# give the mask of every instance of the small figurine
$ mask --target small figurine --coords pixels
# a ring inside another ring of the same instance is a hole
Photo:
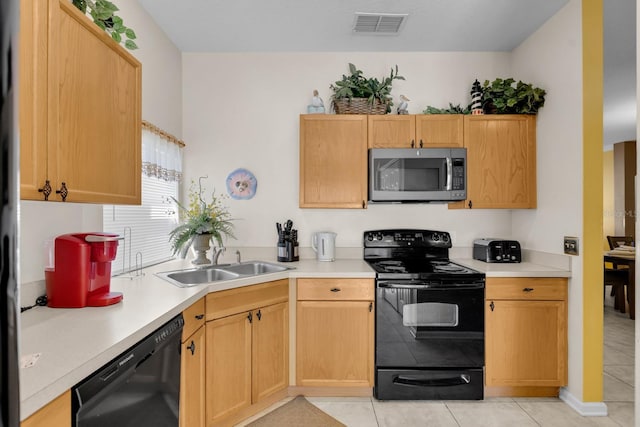
[[[477,79],[473,82],[471,93],[470,91],[471,97],[471,114],[475,115],[479,115],[484,114],[482,106],[482,98],[483,92],[480,84]]]
[[[321,97],[319,97],[319,94],[317,90],[313,90],[313,96],[311,102],[311,104],[307,106],[307,111],[309,114],[318,113],[325,113],[325,109],[323,101]]]
[[[411,101],[406,96],[402,95],[400,95],[400,99],[401,101],[397,109],[397,114],[404,115],[408,114],[408,101]]]

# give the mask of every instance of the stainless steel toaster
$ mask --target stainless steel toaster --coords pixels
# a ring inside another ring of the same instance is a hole
[[[509,240],[494,238],[484,238],[474,240],[473,253],[473,258],[479,260],[490,263],[517,263],[521,262],[521,248],[519,242],[514,240]]]

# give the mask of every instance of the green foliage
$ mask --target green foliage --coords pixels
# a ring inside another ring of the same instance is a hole
[[[198,186],[198,191],[195,190],[195,182],[191,181],[188,197],[190,201],[187,208],[172,196],[171,199],[178,207],[181,224],[171,231],[169,238],[174,256],[177,252],[184,256],[190,245],[195,235],[209,234],[217,243],[219,247],[223,247],[223,237],[228,237],[235,238],[233,231],[233,220],[227,208],[222,202],[223,197],[219,197],[215,195],[215,190],[211,195],[211,202],[208,203],[203,200],[202,195],[204,191],[200,180]]]
[[[471,112],[469,105],[463,109],[459,104],[455,106],[451,103],[449,103],[449,108],[445,109],[440,109],[435,107],[429,106],[423,111],[423,114],[470,114]]]
[[[390,112],[393,104],[390,94],[393,80],[405,80],[404,77],[398,75],[398,68],[396,64],[395,69],[395,74],[393,67],[389,76],[379,80],[376,78],[367,78],[363,76],[363,72],[357,69],[354,64],[349,63],[350,76],[343,75],[341,80],[335,82],[335,84],[330,85],[330,89],[334,90],[333,99],[350,98],[367,98],[370,104],[374,103],[376,99],[387,106],[387,112]]]
[[[483,108],[485,113],[490,114],[536,114],[538,110],[544,106],[546,90],[518,81],[514,86],[515,80],[512,78],[502,79],[498,78],[492,82],[485,80],[483,87]]]
[[[122,43],[124,34],[125,38],[124,45],[128,50],[134,50],[138,48],[137,44],[133,40],[137,38],[133,29],[124,26],[122,18],[114,14],[119,10],[115,4],[107,0],[72,0],[73,5],[77,7],[81,12],[86,13],[88,8],[89,13],[95,24],[110,35],[117,43]]]

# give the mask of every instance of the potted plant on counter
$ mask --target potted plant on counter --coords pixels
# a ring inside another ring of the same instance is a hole
[[[219,247],[223,248],[223,238],[228,237],[234,238],[232,219],[227,207],[222,204],[222,197],[215,196],[215,190],[211,195],[211,201],[207,203],[203,198],[202,179],[207,177],[200,177],[197,192],[193,180],[190,186],[188,208],[172,197],[171,198],[178,208],[180,223],[169,235],[173,255],[179,254],[183,259],[188,249],[192,246],[196,252],[196,258],[191,262],[196,265],[212,263],[206,257],[206,252],[209,248],[209,243],[213,238]]]
[[[398,67],[392,68],[389,76],[380,80],[373,78],[367,78],[363,76],[363,72],[356,68],[355,64],[349,63],[350,76],[343,75],[341,80],[337,81],[329,87],[334,91],[332,98],[332,104],[337,114],[384,114],[390,112],[393,104],[390,94],[393,80],[405,80],[404,77],[398,75]]]

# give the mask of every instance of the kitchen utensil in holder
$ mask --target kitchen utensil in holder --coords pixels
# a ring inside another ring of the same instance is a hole
[[[276,223],[278,235],[277,251],[278,249],[277,260],[280,262],[290,262],[299,261],[299,244],[297,240],[297,230],[292,229],[293,223],[291,220],[286,220],[284,229],[280,223]]]

